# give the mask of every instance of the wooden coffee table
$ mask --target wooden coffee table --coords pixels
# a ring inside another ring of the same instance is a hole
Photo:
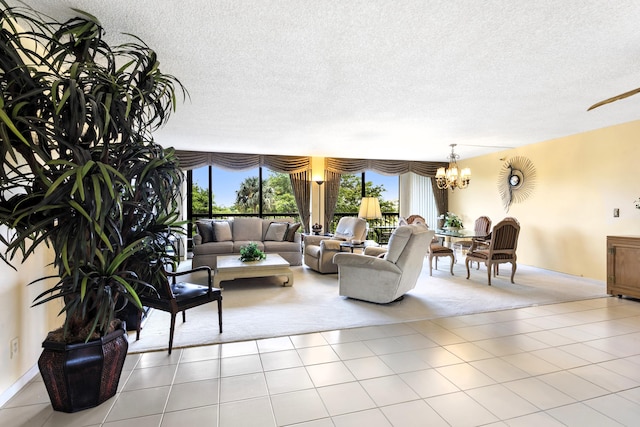
[[[266,259],[258,261],[241,262],[239,254],[234,255],[217,256],[217,265],[213,279],[214,283],[213,287],[220,288],[220,281],[232,280],[240,278],[251,278],[273,276],[287,276],[287,281],[282,286],[293,286],[293,274],[289,262],[277,254],[267,254]]]

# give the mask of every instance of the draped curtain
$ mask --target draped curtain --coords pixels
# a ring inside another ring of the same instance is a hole
[[[229,153],[207,152],[176,150],[180,168],[185,171],[209,165],[231,170],[243,170],[264,166],[277,172],[290,174],[291,182],[297,206],[305,231],[309,231],[311,189],[310,191],[311,158],[307,156],[287,156]],[[427,177],[435,177],[436,172],[439,167],[447,167],[448,163],[436,162],[334,158],[325,158],[325,167],[324,226],[330,224],[334,214],[337,201],[341,175],[346,174],[361,173],[368,170],[387,175],[399,175],[410,172]],[[446,190],[439,190],[432,179],[439,215],[447,212],[448,194]]]
[[[325,208],[323,217],[325,229],[333,221],[333,217],[337,203],[341,177],[340,173],[329,171],[325,171],[325,189],[324,198],[325,196],[324,204]]]
[[[276,172],[289,174],[293,193],[300,218],[305,231],[309,233],[310,209],[310,202],[311,198],[310,189],[310,158],[306,156],[292,156],[258,155],[251,154],[183,151],[177,150],[176,152],[181,170],[189,170],[205,166],[214,166],[229,170],[244,170],[259,167],[266,167]]]
[[[410,172],[423,176],[430,177],[437,208],[439,215],[446,213],[448,204],[448,191],[438,189],[434,178],[439,167],[447,167],[449,163],[443,162],[432,162],[389,160],[327,158],[325,161],[325,167],[327,176],[333,176],[335,180],[335,189],[326,188],[325,197],[325,223],[329,224],[333,217],[337,200],[341,174],[350,174],[366,172],[367,170],[387,175],[399,175]],[[334,199],[328,199],[333,195]],[[335,194],[331,192],[335,190]]]
[[[438,189],[436,180],[433,177],[430,179],[434,197],[436,206],[438,212],[438,216],[443,215],[447,212],[448,208],[448,189]],[[438,224],[438,225],[440,229],[440,224]]]
[[[311,171],[294,172],[290,174],[290,179],[296,203],[303,227],[305,232],[310,232],[310,208],[311,192],[310,179]]]

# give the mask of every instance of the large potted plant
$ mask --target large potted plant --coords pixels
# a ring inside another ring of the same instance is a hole
[[[155,52],[134,36],[131,43],[111,47],[103,38],[103,28],[95,17],[79,11],[78,17],[62,22],[46,17],[27,7],[9,7],[5,0],[0,0],[0,145],[3,161],[0,178],[0,223],[10,230],[0,235],[0,242],[7,248],[0,256],[9,265],[27,257],[44,243],[52,248],[56,277],[42,277],[48,287],[35,301],[35,305],[54,300],[62,301],[63,325],[47,337],[39,364],[54,410],[72,412],[98,405],[115,394],[127,349],[127,341],[115,315],[123,306],[132,305],[141,309],[138,293],[154,290],[153,285],[164,274],[163,265],[172,260],[167,249],[172,228],[178,226],[181,176],[173,150],[163,148],[154,142],[152,132],[165,123],[174,107],[178,90],[186,94],[178,79],[160,72]]]

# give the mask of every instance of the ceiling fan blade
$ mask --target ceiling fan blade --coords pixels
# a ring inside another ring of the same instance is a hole
[[[588,108],[587,112],[588,111],[606,104],[610,103],[626,98],[635,94],[640,93],[640,88],[636,88],[636,89],[629,91],[619,95],[613,97],[597,103]]]

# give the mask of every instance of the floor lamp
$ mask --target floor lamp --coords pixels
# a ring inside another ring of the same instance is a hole
[[[380,207],[378,197],[363,197],[362,199],[358,216],[363,219],[367,220],[367,234],[368,236],[369,224],[368,220],[373,219],[381,219],[382,215]]]
[[[318,186],[318,203],[319,207],[318,214],[318,218],[319,222],[313,225],[312,228],[314,232],[314,234],[319,234],[322,230],[323,225],[322,224],[322,210],[321,185],[325,182],[322,180],[317,180],[315,181]]]

